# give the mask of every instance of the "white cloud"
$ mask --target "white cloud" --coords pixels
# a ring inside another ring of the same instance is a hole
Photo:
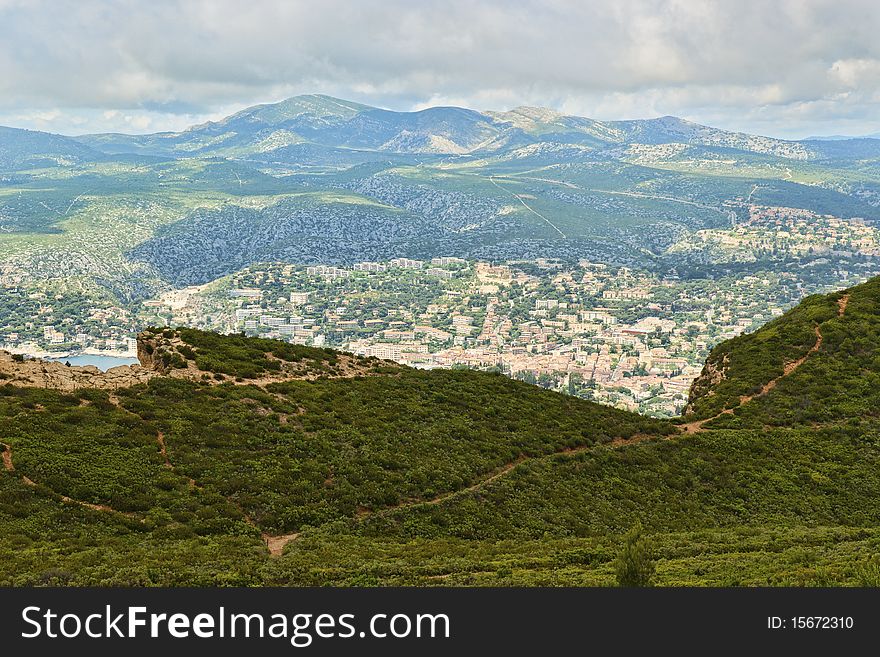
[[[55,125],[70,128],[69,113],[90,110],[88,129],[149,129],[176,129],[184,119],[203,119],[227,109],[301,93],[324,92],[402,110],[441,103],[499,110],[519,104],[548,105],[604,119],[676,114],[724,126],[789,135],[848,130],[865,133],[880,130],[876,106],[880,87],[880,3],[871,0],[621,0],[612,3],[577,0],[447,0],[325,0],[321,2],[285,0],[153,0],[0,2],[0,113],[5,116],[60,108]],[[121,112],[104,118],[104,111]]]

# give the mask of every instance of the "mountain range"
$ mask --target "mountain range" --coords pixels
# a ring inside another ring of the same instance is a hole
[[[840,150],[830,150],[825,138],[792,141],[721,130],[671,116],[644,120],[602,121],[566,115],[548,108],[520,107],[507,111],[478,111],[455,107],[437,107],[411,112],[390,111],[322,95],[302,95],[276,103],[247,108],[220,121],[197,125],[178,133],[167,132],[143,135],[101,134],[67,137],[5,127],[0,135],[0,165],[7,167],[28,161],[12,159],[16,152],[37,156],[66,156],[72,161],[87,161],[104,155],[133,154],[182,157],[207,157],[288,156],[302,150],[306,144],[324,148],[404,154],[489,156],[539,144],[574,144],[593,150],[611,149],[632,144],[674,144],[732,149],[799,160],[820,160],[835,156]],[[832,141],[847,141],[880,154],[880,143],[872,144],[873,138],[834,137]]]
[[[179,328],[143,329],[137,342],[140,366],[101,372],[0,355],[0,585],[609,585],[625,531],[640,522],[653,543],[657,583],[668,585],[880,585],[877,391],[880,387],[880,278],[862,285],[828,295],[812,295],[767,326],[716,345],[691,390],[685,416],[674,420],[645,417],[486,372],[417,369],[322,348]],[[644,121],[596,121],[531,107],[490,113],[450,107],[397,113],[314,94],[254,108],[178,133],[70,137],[6,128],[0,133],[0,331],[21,340],[142,331],[144,303],[184,286],[208,284],[260,263],[347,265],[364,261],[452,256],[490,262],[521,260],[538,284],[552,288],[553,260],[656,272],[661,299],[666,284],[708,291],[717,276],[737,281],[770,286],[769,271],[803,293],[809,276],[822,289],[870,270],[872,235],[880,219],[880,141],[873,139],[787,141],[723,131],[670,117]],[[793,238],[816,223],[816,251]],[[844,250],[833,237],[845,229],[856,235]]]
[[[220,121],[195,126],[180,133],[87,135],[75,138],[9,128],[0,129],[0,266],[23,272],[29,286],[56,279],[60,263],[70,264],[89,295],[131,303],[176,286],[207,283],[255,262],[349,264],[361,260],[452,255],[489,260],[549,258],[594,261],[659,270],[704,268],[707,254],[674,246],[696,231],[728,227],[749,219],[749,205],[794,207],[815,214],[880,222],[880,139],[788,141],[725,131],[670,117],[637,121],[598,121],[527,106],[499,113],[440,106],[416,112],[394,112],[316,94],[249,108]]]
[[[162,156],[240,157],[267,153],[286,154],[297,152],[292,147],[308,144],[328,148],[410,154],[455,155],[485,155],[510,151],[536,144],[576,144],[595,151],[633,144],[680,144],[733,149],[800,160],[818,160],[830,156],[824,138],[793,141],[720,130],[671,116],[645,120],[601,121],[563,114],[547,108],[520,107],[507,111],[478,111],[455,107],[435,107],[415,112],[395,112],[322,95],[301,95],[277,103],[250,107],[217,122],[201,124],[178,133],[168,132],[144,135],[98,134],[69,138],[4,128],[3,147],[9,146],[6,140],[30,138],[30,143],[10,144],[14,148],[62,152],[85,159],[97,154],[142,154]],[[840,138],[833,140],[862,141],[866,138]],[[80,145],[91,147],[93,151],[84,150]]]

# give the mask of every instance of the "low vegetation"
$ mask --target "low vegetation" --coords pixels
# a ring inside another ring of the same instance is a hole
[[[189,328],[167,329],[152,328],[145,331],[144,347],[149,356],[166,369],[183,369],[189,367],[190,361],[200,371],[213,374],[220,380],[230,377],[239,381],[285,375],[293,377],[328,377],[346,375],[346,365],[360,373],[381,373],[398,370],[398,366],[372,358],[361,358],[328,349],[303,346],[272,339],[248,338],[243,335],[221,335]]]
[[[271,341],[184,331],[153,331],[154,353],[171,348],[189,367],[201,358],[224,364],[226,380],[218,385],[212,369],[196,365],[209,379],[165,376],[119,391],[80,390],[73,393],[0,385],[2,468],[0,472],[0,585],[876,585],[880,542],[880,427],[877,418],[880,280],[839,294],[814,298],[757,333],[723,344],[711,357],[725,375],[694,388],[694,417],[709,421],[687,434],[671,423],[628,413],[490,374],[468,371],[419,371],[369,360],[362,371],[339,367],[348,356]],[[272,381],[273,364],[305,366],[315,376]],[[271,555],[264,542],[285,535],[284,554]]]

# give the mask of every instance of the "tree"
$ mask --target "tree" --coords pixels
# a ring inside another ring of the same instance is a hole
[[[642,527],[641,522],[637,521],[624,537],[624,545],[614,564],[618,586],[625,587],[647,587],[652,585],[655,569],[655,565],[652,554],[652,550],[649,540],[642,535]]]

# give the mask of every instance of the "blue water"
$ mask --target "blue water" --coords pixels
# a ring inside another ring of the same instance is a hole
[[[90,365],[98,367],[101,371],[106,371],[111,368],[123,365],[133,365],[139,362],[137,358],[123,358],[100,355],[79,355],[63,358],[52,358],[47,360],[64,363],[68,362],[73,366],[81,366]]]

